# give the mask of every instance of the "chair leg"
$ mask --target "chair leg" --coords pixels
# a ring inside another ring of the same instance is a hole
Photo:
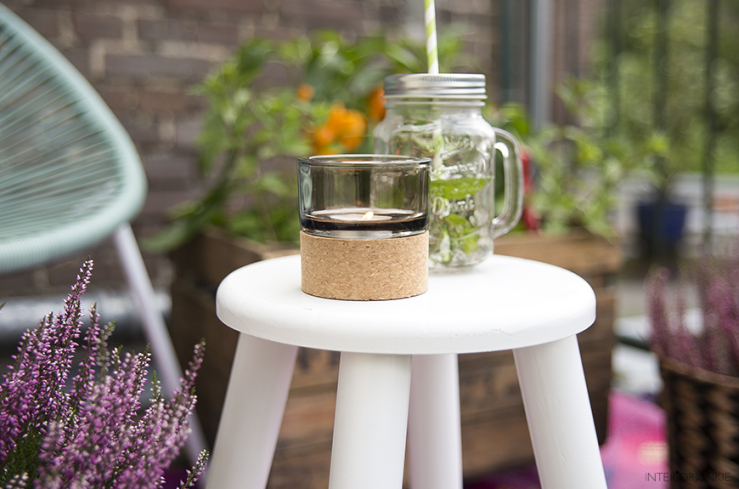
[[[576,335],[554,342],[513,350],[539,475],[543,489],[606,489],[606,483]]]
[[[153,358],[157,365],[157,376],[161,380],[164,392],[170,393],[179,388],[179,381],[182,376],[182,372],[163,318],[154,301],[155,294],[134,235],[129,223],[125,223],[115,231],[114,238],[129,285],[138,304],[144,329],[152,351]],[[194,412],[190,419],[191,432],[188,438],[186,448],[189,460],[194,463],[202,450],[206,448],[205,438],[197,415]]]
[[[414,355],[412,363],[412,373],[408,435],[409,453],[410,485],[411,489],[462,489],[463,479],[458,365],[456,353],[442,355]]]
[[[291,381],[298,347],[277,343],[240,333],[209,471],[207,489],[265,489],[268,479]]]
[[[407,355],[386,355],[342,352],[340,365],[329,484],[329,489],[402,489],[411,373],[411,357]]]

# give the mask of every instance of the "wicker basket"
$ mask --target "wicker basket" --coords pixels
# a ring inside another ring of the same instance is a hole
[[[669,453],[671,488],[739,488],[739,378],[730,377],[691,367],[668,358],[660,358],[660,370],[664,385],[661,401],[666,412]]]

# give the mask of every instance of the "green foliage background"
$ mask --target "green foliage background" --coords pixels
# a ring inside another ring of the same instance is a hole
[[[534,133],[521,106],[489,107],[487,115],[493,125],[510,130],[524,142],[536,165],[536,190],[526,201],[540,218],[543,231],[558,232],[577,226],[607,237],[613,234],[609,218],[618,184],[632,171],[647,175],[663,195],[668,194],[673,175],[683,171],[701,171],[705,152],[706,123],[705,118],[706,1],[672,0],[668,24],[667,102],[665,121],[655,121],[656,72],[655,57],[658,22],[656,2],[621,0],[620,51],[615,54],[605,33],[593,49],[591,77],[567,80],[557,92],[577,121],[573,125],[551,126]],[[210,184],[201,198],[173,210],[171,226],[147,242],[149,249],[167,251],[187,241],[208,224],[226,228],[231,234],[261,241],[296,241],[298,233],[294,174],[278,164],[312,152],[307,133],[325,120],[333,103],[341,102],[349,109],[364,111],[367,97],[389,73],[426,72],[424,43],[405,39],[390,40],[381,34],[349,41],[332,30],[282,43],[260,39],[250,40],[194,90],[209,101],[200,140],[201,171]],[[718,59],[714,66],[717,129],[716,172],[737,173],[739,169],[739,30],[734,29],[739,19],[739,1],[721,1]],[[460,66],[480,72],[477,62],[464,52],[460,27],[441,31],[438,50],[443,73]],[[261,74],[268,63],[283,64],[291,80],[287,86],[259,88]],[[298,99],[295,88],[302,83],[310,84],[315,92],[311,101]],[[371,124],[359,153],[372,153]]]
[[[655,121],[655,101],[659,88],[656,79],[656,41],[658,32],[657,1],[621,0],[620,51],[616,54],[604,27],[600,41],[595,44],[591,59],[591,74],[587,78],[566,80],[556,92],[576,119],[576,125],[548,126],[537,133],[531,130],[523,108],[511,105],[490,113],[493,124],[506,128],[524,140],[536,163],[536,191],[527,201],[540,217],[543,231],[560,232],[573,227],[581,227],[606,237],[614,235],[609,214],[614,205],[618,185],[628,174],[638,174],[652,181],[657,195],[669,196],[673,177],[680,172],[702,172],[706,148],[706,93],[705,76],[707,35],[706,26],[707,3],[691,0],[671,0],[667,26],[668,39],[666,116],[664,121]],[[718,58],[712,68],[717,126],[717,142],[715,168],[716,173],[739,173],[739,31],[735,28],[739,19],[739,1],[721,1]]]
[[[380,34],[349,41],[334,31],[323,31],[311,36],[280,43],[264,39],[253,39],[242,45],[230,59],[221,65],[192,91],[209,102],[199,140],[201,174],[208,180],[207,189],[200,198],[172,210],[170,226],[144,242],[148,250],[168,251],[182,244],[197,234],[208,224],[224,228],[232,234],[263,242],[298,240],[297,191],[294,171],[285,171],[285,161],[312,154],[309,136],[310,129],[324,122],[333,103],[342,102],[346,108],[364,111],[367,98],[387,74],[426,71],[425,43],[402,38],[394,40]],[[473,60],[462,52],[462,41],[457,29],[446,29],[440,36],[438,45],[443,70],[450,71],[466,63],[474,66]],[[269,63],[276,63],[285,67],[291,79],[285,87],[261,87],[260,77]],[[296,88],[305,82],[315,90],[311,100],[298,98]],[[368,125],[365,141],[355,152],[372,153],[371,131],[373,126]]]
[[[707,34],[707,2],[691,0],[671,0],[667,23],[668,38],[666,112],[662,137],[667,164],[666,172],[656,176],[657,186],[664,186],[677,171],[702,171],[706,132],[705,113],[705,77]],[[654,109],[655,92],[659,89],[655,80],[655,48],[658,25],[656,2],[645,2],[638,0],[623,0],[621,27],[622,50],[613,59],[607,42],[600,43],[594,53],[593,64],[600,79],[605,85],[610,63],[616,63],[618,85],[618,125],[614,129],[622,132],[627,139],[640,144],[660,127],[655,120]],[[714,92],[718,134],[716,158],[716,170],[720,172],[739,173],[739,48],[739,32],[736,28],[739,21],[739,1],[720,1],[718,58],[712,68],[716,88]]]

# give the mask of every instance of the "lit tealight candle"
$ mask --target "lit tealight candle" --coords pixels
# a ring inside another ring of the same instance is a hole
[[[377,300],[407,297],[423,293],[427,289],[428,219],[429,160],[391,155],[312,156],[298,161],[300,204],[302,290],[309,294],[328,298],[358,300]]]
[[[305,216],[301,221],[302,228],[306,232],[327,237],[369,239],[408,235],[424,231],[427,224],[427,215],[412,210],[392,209],[341,208],[315,211]]]

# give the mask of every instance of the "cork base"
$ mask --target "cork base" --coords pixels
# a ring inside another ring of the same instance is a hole
[[[324,298],[365,301],[372,300],[385,300],[412,297],[426,292],[428,285],[428,232],[408,237],[384,239],[344,239],[316,237],[300,232],[302,289],[305,293]]]

